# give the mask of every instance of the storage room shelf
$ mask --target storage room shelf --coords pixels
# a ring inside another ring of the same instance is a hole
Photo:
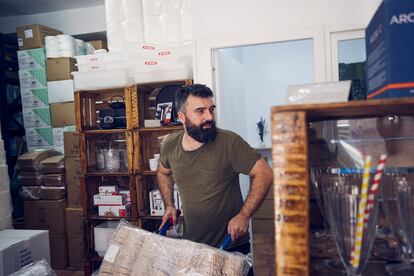
[[[125,129],[92,129],[90,130],[85,130],[82,132],[89,135],[92,134],[110,134],[123,133],[129,130]]]
[[[141,128],[138,130],[139,132],[144,134],[149,132],[164,131],[176,131],[183,130],[183,126],[181,125],[177,126],[165,126],[157,127],[145,128]]]
[[[106,172],[89,172],[84,174],[86,176],[131,176],[135,175],[134,173],[122,172],[112,172],[114,173]]]
[[[118,221],[123,219],[129,221],[137,221],[135,220],[134,220],[130,217],[112,217],[100,216],[96,214],[97,215],[92,215],[87,217],[88,220],[94,220],[111,221]]]

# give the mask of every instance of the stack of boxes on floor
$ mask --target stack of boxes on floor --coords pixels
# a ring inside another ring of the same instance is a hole
[[[6,157],[3,140],[1,138],[1,131],[0,133],[0,230],[13,228],[12,227],[11,202],[9,182],[8,169],[6,162]]]
[[[31,26],[20,27],[16,30],[18,38],[18,42],[20,51],[18,51],[19,76],[21,91],[23,115],[27,146],[29,151],[36,148],[53,147],[53,134],[51,126],[51,116],[49,107],[46,77],[46,58],[44,46],[44,37],[48,35],[55,35],[63,33],[54,29],[39,25],[29,25]]]
[[[62,177],[62,172],[64,171],[63,154],[51,149],[39,149],[24,154],[18,158],[18,164],[21,171],[19,178],[23,186],[21,192],[24,199],[25,229],[36,229],[49,230],[50,251],[52,268],[61,269],[67,267],[67,251],[66,230],[65,209],[67,205],[66,196],[64,187],[65,183]]]
[[[83,212],[79,178],[81,174],[80,167],[79,133],[74,132],[64,132],[64,147],[66,167],[66,177],[68,196],[68,206],[66,209],[66,220],[71,223],[67,223],[68,254],[69,258],[69,267],[74,268],[83,269],[84,258],[83,239]]]

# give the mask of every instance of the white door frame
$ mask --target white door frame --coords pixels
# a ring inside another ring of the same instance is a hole
[[[313,27],[309,28],[294,29],[284,30],[280,30],[257,34],[228,37],[214,38],[210,39],[206,38],[195,40],[195,47],[194,72],[194,82],[205,84],[212,88],[216,96],[217,113],[216,113],[218,123],[221,119],[220,105],[219,98],[220,93],[217,81],[218,74],[215,69],[217,62],[216,50],[222,48],[253,45],[260,44],[282,42],[305,39],[313,39],[314,55],[314,62],[315,82],[322,82],[326,80],[325,63],[326,65],[325,54],[325,46],[324,31],[322,27]]]
[[[339,81],[338,58],[338,42],[342,40],[360,39],[365,37],[365,28],[360,26],[347,26],[349,27],[344,27],[330,28],[326,29],[325,34],[326,41],[325,42],[327,51],[326,52],[326,81]]]

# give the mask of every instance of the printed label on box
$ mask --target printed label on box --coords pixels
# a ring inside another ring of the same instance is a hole
[[[33,36],[33,30],[31,29],[26,30],[24,32],[25,38],[32,38]]]
[[[23,109],[38,108],[47,108],[49,107],[48,96],[48,92],[46,88],[41,88],[39,89],[21,89],[21,93],[22,103]]]
[[[47,106],[47,108],[41,108],[23,109],[23,113],[24,123],[25,128],[33,128],[50,127],[51,125],[51,121],[50,110]]]
[[[26,133],[26,139],[28,148],[32,149],[48,147],[52,147],[53,145],[53,133],[52,128],[27,128],[25,129]]]
[[[28,89],[43,88],[47,88],[46,74],[46,70],[44,69],[39,69],[35,70],[20,70],[19,73],[19,77],[20,85],[21,89]]]
[[[17,53],[19,68],[19,70],[28,70],[41,69],[45,69],[46,64],[46,60],[45,49],[43,48],[35,48],[37,49],[33,49],[18,51]]]

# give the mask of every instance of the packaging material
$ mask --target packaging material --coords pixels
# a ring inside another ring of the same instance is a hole
[[[80,158],[78,157],[67,157],[65,158],[65,162],[66,178],[67,182],[79,182],[79,178],[81,175],[80,162]]]
[[[50,235],[49,238],[50,243],[51,263],[51,267],[54,269],[66,269],[68,264],[68,253],[67,239],[66,235]]]
[[[150,212],[151,216],[163,216],[165,211],[165,207],[162,199],[160,191],[157,189],[149,192],[150,200]],[[179,195],[177,190],[174,190],[174,204],[176,208],[179,208]]]
[[[18,158],[18,164],[21,171],[36,171],[40,169],[40,165],[42,161],[50,157],[58,155],[62,155],[60,153],[54,150],[50,149],[43,149],[39,150],[36,150],[25,153]]]
[[[37,48],[41,48],[45,46],[45,36],[52,36],[62,34],[62,32],[39,24],[35,24],[31,25],[16,28],[16,30],[18,41],[18,45],[20,50],[32,49]]]
[[[90,41],[87,43],[91,43],[95,50],[103,49],[108,50],[107,42],[103,40],[93,40],[95,41]]]
[[[127,204],[128,203],[130,203],[131,202],[130,191],[131,190],[121,190],[120,189],[119,194],[127,196],[126,197]]]
[[[51,103],[50,106],[51,113],[52,119],[52,126],[56,128],[59,127],[71,126],[76,124],[75,115],[75,111],[74,102],[66,102],[64,103]]]
[[[83,55],[87,54],[87,50],[85,42],[79,39],[75,39],[75,46],[76,48],[75,55]]]
[[[78,132],[64,132],[64,150],[65,156],[70,157],[78,157],[80,156],[79,143],[79,139],[80,137]]]
[[[40,198],[43,200],[57,200],[66,198],[66,188],[63,186],[59,187],[47,186],[40,186]]]
[[[124,20],[124,17],[123,10],[120,6],[120,3],[122,6],[122,1],[116,0],[105,0],[105,12],[106,22],[120,22]]]
[[[351,90],[351,81],[340,81],[336,82],[317,83],[294,85],[288,86],[287,91],[285,102],[287,104],[304,104],[321,103],[340,102],[344,102],[348,101],[349,94]]]
[[[46,74],[46,70],[44,69],[38,69],[34,70],[19,70],[19,80],[21,89],[32,89],[45,88],[47,87]]]
[[[40,162],[40,171],[44,174],[56,174],[63,173],[65,170],[65,163],[64,156],[62,155],[54,155],[56,156],[49,157]]]
[[[66,208],[66,221],[71,222],[67,224],[67,236],[70,238],[82,238],[83,236],[83,228],[84,230],[83,223],[83,209],[81,208],[77,208],[70,207]]]
[[[54,128],[53,129],[53,133],[54,149],[60,152],[64,153],[64,133],[67,132],[72,132],[76,130],[76,126],[64,126],[66,127]]]
[[[23,200],[38,200],[41,198],[40,195],[40,186],[22,186],[19,191],[19,194]]]
[[[412,45],[414,44],[414,21],[413,16],[414,6],[414,2],[410,0],[403,0],[399,1],[383,1],[371,20],[366,29],[365,35],[367,55],[366,64],[366,73],[368,96],[369,99],[376,98],[393,98],[410,97],[414,96],[414,54]]]
[[[72,238],[68,237],[68,247],[69,267],[71,268],[75,268],[79,270],[83,270],[84,266],[85,259],[84,252],[84,247],[83,238]]]
[[[110,217],[120,217],[125,218],[130,217],[130,209],[131,207],[129,203],[128,203],[124,205],[113,206],[115,205],[100,205],[98,206],[98,210],[99,216]]]
[[[136,17],[136,18],[125,20],[121,23],[124,39],[122,39],[126,42],[139,43],[143,43],[145,42],[144,29],[143,23],[141,17]],[[132,2],[139,2],[137,1],[129,1]]]
[[[42,185],[52,187],[65,187],[66,185],[65,177],[65,173],[56,173],[51,174],[45,174],[41,176],[42,180]]]
[[[17,54],[18,62],[20,71],[21,70],[45,69],[46,61],[45,49],[43,48],[36,48],[38,49],[33,49],[18,51]]]
[[[98,191],[100,196],[101,195],[114,195],[118,194],[118,186],[114,185],[107,185],[105,186],[99,186]]]
[[[8,275],[16,271],[17,271],[33,262],[43,259],[50,263],[49,238],[48,231],[42,230],[2,230],[0,233],[0,275]]]
[[[67,207],[67,203],[65,199],[61,199],[59,200],[48,200],[28,201],[24,201],[25,219],[25,227],[28,229],[38,229],[49,230],[51,235],[64,235],[66,232],[66,223],[65,208]]]
[[[100,275],[156,275],[164,273],[166,270],[170,274],[178,274],[183,271],[190,272],[195,275],[247,275],[249,269],[249,265],[246,256],[239,253],[231,253],[199,243],[181,239],[174,239],[162,236],[140,229],[125,225],[120,225],[114,235],[106,253],[100,269]]]
[[[65,58],[48,58],[47,61],[47,81],[49,81],[70,80],[72,77],[71,72],[77,71],[77,69],[75,65],[75,59],[73,58],[67,57]]]
[[[99,256],[103,257],[105,254],[111,241],[113,235],[119,223],[118,221],[106,221],[94,227],[94,247]]]
[[[106,28],[107,37],[108,43],[108,48],[111,53],[121,53],[124,51],[124,47],[125,41],[124,34],[121,23],[119,22],[110,22],[112,23],[107,23]]]
[[[37,89],[21,89],[21,96],[23,109],[44,108],[48,108],[49,106],[48,96],[48,92],[47,88],[41,88]]]
[[[54,271],[51,268],[48,262],[44,259],[43,259],[39,261],[36,261],[14,273],[13,272],[13,276],[28,276],[35,275],[50,276],[54,276],[56,275]]]
[[[126,202],[126,196],[124,195],[106,195],[96,194],[98,195],[94,195],[93,200],[95,206],[108,206],[119,205],[117,206],[124,205]]]
[[[79,181],[75,182],[71,182],[67,181],[67,185],[68,201],[68,206],[71,207],[82,207],[82,202],[80,189],[80,185]]]
[[[52,148],[53,146],[53,132],[51,127],[46,127],[44,128],[27,128],[25,129],[26,135],[26,140],[28,149],[31,151],[38,149],[47,148]]]
[[[40,186],[42,183],[42,178],[40,172],[21,171],[18,177],[18,178],[20,182],[23,186],[32,186],[36,185]]]
[[[47,82],[48,92],[48,97],[49,103],[73,102],[74,100],[74,84],[73,80],[64,80],[60,81],[51,81]]]
[[[73,57],[80,54],[84,54],[85,50],[84,42],[82,40],[76,39],[69,35],[59,35],[55,36],[49,36],[45,37],[45,41],[46,57],[50,58]]]
[[[46,108],[37,108],[23,109],[23,113],[24,123],[25,128],[39,128],[50,127],[51,125],[51,116],[49,107],[44,107]]]
[[[93,90],[115,88],[120,88],[124,87],[129,86],[135,83],[133,78],[131,78],[127,69],[118,69],[116,70],[97,71],[91,72],[72,72],[74,79],[74,83],[75,91],[84,90]]]

